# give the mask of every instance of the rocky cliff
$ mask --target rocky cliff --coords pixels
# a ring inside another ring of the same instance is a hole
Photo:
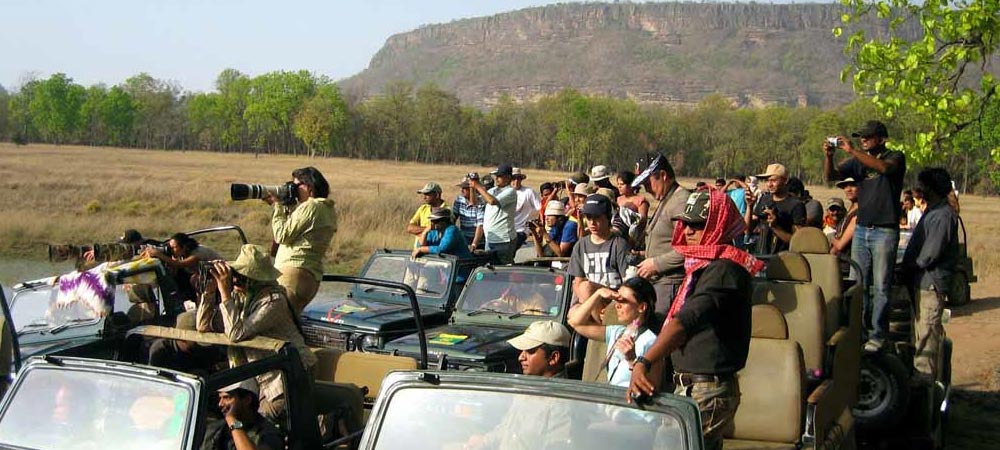
[[[838,5],[812,4],[769,5],[765,4],[683,3],[555,5],[426,26],[390,37],[363,72],[341,82],[347,91],[365,96],[376,94],[388,83],[403,80],[418,84],[433,83],[457,94],[464,103],[489,107],[505,94],[523,102],[570,87],[587,93],[634,99],[643,103],[676,105],[695,103],[707,94],[720,93],[740,106],[791,105],[829,106],[849,102],[853,96],[850,86],[840,82],[839,75],[848,60],[843,53],[844,41],[831,35],[844,10]],[[885,31],[866,25],[869,36]]]

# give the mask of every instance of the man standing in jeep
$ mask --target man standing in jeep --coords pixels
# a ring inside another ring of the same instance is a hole
[[[887,338],[889,299],[899,240],[899,227],[901,211],[899,204],[906,168],[906,159],[902,152],[887,149],[885,145],[888,137],[886,126],[878,121],[869,121],[851,136],[860,138],[862,150],[855,149],[848,138],[841,136],[836,138],[836,147],[831,138],[824,142],[824,167],[827,181],[835,181],[850,177],[857,181],[859,204],[855,231],[851,252],[852,258],[860,266],[865,284],[864,294],[864,311],[868,320],[867,339],[863,349],[868,352],[878,352]],[[851,156],[834,166],[833,155],[838,147]]]

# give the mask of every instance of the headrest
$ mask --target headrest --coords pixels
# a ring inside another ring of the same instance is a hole
[[[810,267],[807,260],[800,253],[786,252],[781,252],[768,261],[766,272],[767,280],[811,282],[811,276]]]
[[[788,334],[787,325],[783,315],[776,306],[767,304],[752,305],[751,337],[759,338],[778,339],[788,339]]]
[[[829,254],[830,248],[829,240],[825,234],[821,229],[813,227],[803,227],[793,233],[789,246],[790,251],[805,254]]]

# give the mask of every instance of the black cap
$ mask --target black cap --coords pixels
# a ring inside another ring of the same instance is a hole
[[[137,244],[143,242],[143,237],[137,230],[133,229],[127,229],[124,233],[118,240],[122,243],[133,244]]]
[[[875,136],[880,137],[888,137],[887,127],[881,122],[876,120],[872,120],[867,122],[862,128],[852,134],[852,137],[871,137]]]
[[[500,164],[497,169],[491,172],[491,174],[498,176],[512,177],[513,173],[513,167],[509,164]]]
[[[694,191],[687,200],[684,212],[673,217],[674,220],[679,220],[686,223],[706,223],[709,210],[709,204],[710,196],[709,191]]]
[[[540,191],[550,190],[554,189],[553,183],[549,182],[545,182],[540,185]]]
[[[583,172],[577,172],[570,177],[571,181],[576,184],[587,184],[590,180],[589,175]]]
[[[798,195],[804,194],[805,190],[805,186],[801,179],[794,177],[789,178],[786,185],[789,192]]]
[[[631,184],[632,189],[637,188],[643,184],[652,174],[660,170],[664,170],[669,164],[668,160],[663,155],[658,153],[645,170],[638,175],[636,177]]]
[[[584,202],[582,210],[582,214],[586,216],[598,216],[603,215],[610,218],[612,208],[610,200],[607,196],[600,194],[592,194],[587,196]]]

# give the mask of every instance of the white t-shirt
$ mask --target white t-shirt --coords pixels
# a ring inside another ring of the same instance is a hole
[[[516,189],[517,198],[515,220],[515,230],[520,233],[525,231],[526,224],[530,219],[538,217],[538,213],[541,207],[540,196],[529,187],[523,186],[520,189]]]
[[[494,243],[505,243],[514,241],[515,231],[513,219],[515,211],[517,199],[516,193],[512,187],[508,186],[502,187],[494,187],[488,191],[497,201],[498,205],[487,204],[484,209],[484,220],[483,227],[487,244]]]
[[[610,384],[627,388],[631,380],[631,372],[628,361],[624,357],[621,352],[613,347],[618,338],[626,331],[627,327],[622,325],[612,325],[606,327],[606,334],[605,339],[607,343],[609,351],[613,351],[608,363],[607,371]],[[634,347],[636,357],[643,356],[653,345],[656,339],[656,334],[646,328],[635,340]]]
[[[922,216],[922,211],[917,207],[912,207],[907,213],[907,225],[911,230],[915,229]]]

